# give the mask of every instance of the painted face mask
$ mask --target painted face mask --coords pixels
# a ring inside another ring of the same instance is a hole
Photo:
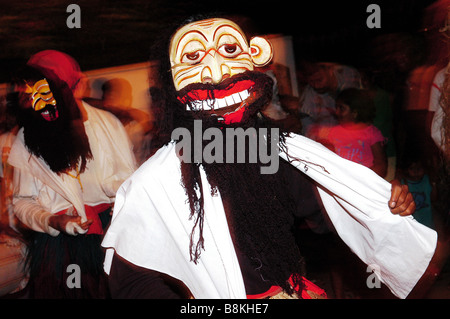
[[[48,83],[46,79],[43,79],[36,82],[32,87],[28,84],[26,84],[25,93],[31,94],[30,99],[34,110],[40,113],[43,118],[48,121],[55,121],[58,117],[58,112],[56,104],[56,100],[54,98]]]
[[[273,55],[272,47],[266,39],[259,37],[252,38],[249,44],[241,29],[232,21],[218,18],[199,21],[188,24],[182,27],[173,35],[169,50],[173,81],[175,88],[178,92],[178,98],[186,107],[187,111],[208,111],[222,117],[230,122],[238,122],[244,112],[246,104],[252,99],[252,88],[255,83],[249,78],[239,76],[248,71],[253,71],[255,67],[260,67],[269,63]],[[207,89],[198,84],[207,85]],[[234,78],[240,79],[233,82]]]

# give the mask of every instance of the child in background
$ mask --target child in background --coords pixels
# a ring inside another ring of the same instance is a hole
[[[367,91],[355,88],[351,88],[342,91],[338,96],[336,100],[336,114],[339,124],[329,130],[328,141],[329,147],[342,157],[370,168],[375,172],[382,177],[386,176],[387,168],[387,158],[385,150],[385,138],[377,128],[372,123],[375,116],[375,107],[373,101]]]
[[[426,172],[425,168],[421,159],[417,152],[409,152],[409,154],[405,157],[403,166],[401,183],[408,185],[409,190],[412,194],[416,205],[416,210],[413,216],[417,221],[430,228],[436,229],[433,217],[432,204],[435,194],[435,189],[431,181],[429,176]]]

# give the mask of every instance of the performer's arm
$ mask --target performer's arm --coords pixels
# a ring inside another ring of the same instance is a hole
[[[84,222],[81,221],[81,217],[75,214],[71,216],[67,215],[55,215],[50,212],[40,204],[38,199],[39,191],[42,187],[42,183],[30,174],[15,167],[13,184],[14,186],[14,194],[13,198],[14,212],[17,217],[24,225],[33,230],[39,232],[44,232],[52,236],[58,236],[61,231],[73,235],[86,231],[92,222],[91,220]],[[70,226],[66,226],[71,222]]]
[[[59,231],[51,227],[49,223],[52,214],[44,209],[39,203],[37,199],[39,193],[38,188],[39,181],[35,179],[32,175],[26,173],[19,169],[15,168],[14,173],[13,186],[14,184],[14,193],[13,202],[14,212],[18,219],[26,226],[38,232],[45,232],[53,236],[58,236]]]
[[[381,142],[377,142],[370,146],[372,151],[373,157],[373,164],[370,168],[376,173],[380,176],[383,177],[386,175],[387,171],[387,161],[386,152],[384,148],[384,146]]]
[[[174,279],[152,270],[136,266],[115,254],[113,258],[109,278],[109,285],[112,298],[125,299],[173,299],[188,298],[183,293],[182,288],[178,287]]]

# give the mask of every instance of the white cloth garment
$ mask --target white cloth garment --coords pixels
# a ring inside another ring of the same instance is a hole
[[[411,216],[403,217],[391,213],[388,204],[391,194],[391,185],[368,168],[340,157],[320,144],[301,136],[297,135],[286,140],[289,155],[304,161],[293,161],[293,165],[317,182],[319,193],[327,213],[340,237],[361,260],[371,267],[383,283],[398,297],[405,298],[413,288],[426,269],[434,253],[437,242],[437,232],[419,223]],[[281,157],[287,159],[286,153],[280,153]]]
[[[30,154],[24,144],[23,129],[19,131],[18,135],[12,147],[8,161],[10,165],[14,166],[14,197],[13,201],[15,214],[24,224],[36,231],[45,232],[56,237],[60,232],[48,226],[48,219],[54,214],[62,210],[74,208],[85,222],[86,220],[84,204],[93,206],[103,203],[110,203],[114,201],[116,191],[123,182],[127,178],[134,172],[136,163],[128,137],[120,121],[110,113],[90,106],[86,103],[82,103],[89,118],[84,123],[94,160],[88,161],[85,172],[80,175],[80,181],[83,186],[83,191],[78,180],[66,174],[56,175],[42,159]]]
[[[181,184],[180,162],[175,152],[175,144],[171,143],[161,149],[145,163],[122,185],[117,193],[112,223],[101,246],[108,248],[105,263],[105,271],[109,273],[114,252],[135,265],[165,273],[184,282],[196,298],[247,298],[239,265],[228,228],[220,194],[212,196],[206,187],[203,194],[205,215],[204,234],[205,249],[196,265],[189,259],[189,237],[193,227],[193,220],[189,220],[190,211],[185,192]],[[318,182],[320,195],[336,230],[349,247],[365,262],[372,265],[380,279],[400,298],[405,298],[420,278],[433,255],[437,240],[437,233],[415,221],[412,217],[401,217],[390,212],[388,205],[390,194],[390,184],[365,167],[341,158],[321,145],[302,136],[294,135],[286,140],[289,155],[303,160],[292,164]],[[208,185],[205,172],[201,169],[202,184]],[[286,154],[282,152],[281,156],[286,158]]]
[[[194,224],[194,220],[189,220],[190,210],[181,180],[180,161],[175,152],[175,144],[172,143],[160,150],[139,168],[120,188],[117,194],[111,225],[106,234],[102,246],[114,249],[121,256],[136,265],[165,273],[184,282],[196,298],[246,298],[245,289],[240,269],[229,232],[220,194],[213,197],[205,193],[204,202],[205,216],[203,234],[205,246],[197,265],[190,261],[189,246],[190,235]],[[109,273],[113,250],[108,250],[104,270]],[[201,169],[202,183],[207,186],[206,176]]]

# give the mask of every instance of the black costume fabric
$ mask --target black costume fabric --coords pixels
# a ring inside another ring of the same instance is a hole
[[[28,231],[25,236],[28,243],[26,266],[30,276],[27,288],[29,298],[36,299],[100,299],[109,298],[109,289],[106,275],[103,270],[103,263],[105,255],[104,250],[100,245],[104,235],[88,234],[82,234],[75,236],[62,233],[55,237],[40,232]],[[99,214],[103,229],[109,226],[111,209],[107,210]],[[79,274],[67,266],[74,265],[80,267],[79,279],[80,287],[70,287],[75,282],[75,276]]]

